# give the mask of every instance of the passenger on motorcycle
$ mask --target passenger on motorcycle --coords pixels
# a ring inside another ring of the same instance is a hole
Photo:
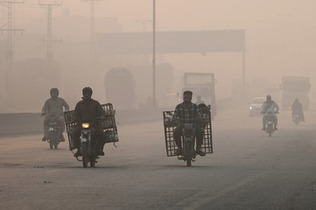
[[[277,130],[277,128],[278,120],[276,115],[279,111],[279,107],[277,103],[272,100],[270,95],[267,95],[266,97],[266,101],[262,104],[261,111],[261,112],[263,115],[262,121],[263,125],[263,126],[262,130],[266,130],[266,120],[267,116],[271,113],[273,116],[274,125],[274,129]]]
[[[193,93],[190,91],[185,91],[183,94],[183,102],[177,105],[174,112],[173,119],[179,119],[179,125],[175,128],[174,133],[174,137],[177,147],[178,147],[177,154],[178,155],[182,154],[182,147],[181,142],[182,130],[184,126],[185,123],[190,123],[194,125],[196,136],[196,153],[200,155],[201,156],[205,156],[205,153],[201,150],[201,146],[203,142],[203,130],[197,122],[199,117],[201,117],[201,114],[199,109],[197,105],[191,102]]]
[[[69,110],[69,106],[67,102],[63,99],[59,97],[58,98],[59,92],[60,91],[56,88],[51,88],[50,92],[51,98],[47,100],[46,101],[42,109],[42,113],[41,114],[42,116],[47,115],[47,116],[44,120],[44,136],[41,141],[46,141],[48,138],[48,132],[49,126],[48,128],[49,116],[51,115],[55,115],[57,119],[57,123],[58,127],[60,127],[61,130],[60,135],[61,133],[60,140],[61,141],[65,141],[64,136],[63,138],[63,133],[65,129],[65,126],[63,114],[63,108],[65,108],[65,112]]]
[[[103,148],[105,143],[104,141],[102,129],[101,125],[98,121],[104,117],[105,117],[105,112],[99,102],[91,98],[92,94],[92,89],[89,87],[85,87],[82,91],[83,95],[82,100],[77,103],[74,112],[74,119],[77,123],[77,127],[73,129],[72,135],[74,142],[74,147],[77,148],[77,152],[73,156],[77,157],[81,155],[80,147],[81,145],[80,137],[81,133],[81,123],[85,122],[89,122],[91,124],[92,132],[92,142],[95,143],[98,138],[96,149],[97,154],[102,156],[104,155]]]
[[[302,119],[302,122],[305,122],[304,118],[303,107],[301,103],[300,104],[299,99],[295,99],[295,100],[291,107],[292,111],[292,117],[294,121],[294,114],[297,113],[299,114],[301,119]]]

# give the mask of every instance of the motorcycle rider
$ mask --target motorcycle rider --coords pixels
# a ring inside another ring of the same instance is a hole
[[[266,101],[262,104],[261,108],[261,112],[263,115],[262,121],[263,125],[263,126],[262,130],[266,130],[266,117],[270,114],[268,113],[272,113],[273,117],[274,125],[274,129],[277,130],[278,119],[277,118],[276,113],[280,112],[279,111],[279,107],[277,103],[271,99],[271,95],[267,95],[266,97]]]
[[[93,144],[97,141],[96,149],[97,154],[103,156],[104,154],[103,149],[104,143],[105,145],[104,138],[102,128],[100,123],[98,119],[105,117],[105,112],[102,107],[98,101],[91,99],[93,90],[89,87],[85,87],[82,91],[83,96],[81,101],[77,102],[74,112],[74,119],[77,123],[77,127],[73,129],[74,148],[77,148],[77,152],[73,155],[77,157],[81,155],[80,147],[81,145],[80,137],[81,133],[81,123],[86,122],[90,122],[91,126]]]
[[[63,136],[63,133],[65,129],[65,126],[63,114],[63,109],[64,107],[67,112],[69,110],[69,106],[67,102],[62,98],[58,97],[60,91],[56,88],[51,88],[50,90],[50,94],[51,98],[46,100],[46,101],[42,109],[42,111],[41,116],[48,115],[44,120],[44,136],[41,141],[46,141],[48,138],[48,128],[49,130],[48,124],[49,120],[49,115],[56,115],[57,120],[57,124],[61,129],[59,140],[64,142],[65,140]]]
[[[182,130],[184,126],[185,123],[193,123],[194,129],[195,127],[196,139],[196,153],[200,155],[201,156],[205,156],[205,153],[201,150],[201,146],[203,142],[203,133],[204,135],[203,129],[199,126],[197,122],[199,117],[201,117],[201,113],[197,105],[196,104],[191,102],[193,93],[190,91],[185,91],[183,94],[183,102],[177,105],[174,112],[173,119],[179,119],[179,125],[175,128],[174,133],[173,135],[177,146],[178,147],[177,154],[178,155],[182,154],[182,147],[181,142]]]
[[[303,107],[301,103],[300,103],[298,98],[296,99],[295,100],[291,107],[292,111],[292,117],[294,121],[294,113],[298,113],[299,114],[301,119],[302,119],[302,122],[305,122],[304,118]]]

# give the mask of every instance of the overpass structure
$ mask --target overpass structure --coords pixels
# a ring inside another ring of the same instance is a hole
[[[155,40],[153,41],[152,32],[138,32],[116,33],[101,33],[97,34],[98,52],[102,55],[112,55],[114,54],[119,55],[142,54],[144,55],[149,54],[153,54],[153,42],[155,42],[155,53],[160,54],[171,54],[194,53],[199,53],[203,55],[212,52],[224,53],[225,52],[240,52],[242,55],[242,92],[245,93],[245,51],[246,53],[245,44],[245,30],[203,30],[199,31],[164,31],[156,32]]]

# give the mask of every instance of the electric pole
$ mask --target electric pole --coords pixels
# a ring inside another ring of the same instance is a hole
[[[156,107],[156,5],[155,0],[153,0],[153,57],[152,61],[153,77],[153,107]]]
[[[40,6],[48,8],[47,9],[48,14],[47,17],[47,31],[46,38],[47,52],[47,56],[46,56],[49,67],[50,65],[53,60],[53,54],[52,43],[58,40],[53,39],[52,28],[52,10],[57,7],[62,6],[62,2],[58,3],[54,2],[55,3],[39,3]]]
[[[2,26],[0,26],[0,30],[2,33],[5,32],[7,33],[7,39],[5,55],[6,67],[6,72],[4,73],[4,77],[5,83],[4,92],[1,91],[0,93],[5,95],[7,99],[11,94],[12,87],[11,86],[12,81],[13,57],[13,35],[17,32],[21,33],[25,30],[21,29],[13,28],[13,20],[12,15],[13,5],[15,4],[24,3],[24,1],[20,0],[0,0],[0,4],[6,7],[7,7],[8,11],[7,18],[7,23]]]
[[[83,0],[90,2],[90,72],[93,74],[97,73],[96,72],[96,42],[95,25],[95,2],[101,0]]]

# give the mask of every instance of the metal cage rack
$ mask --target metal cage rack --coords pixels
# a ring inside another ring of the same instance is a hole
[[[117,142],[119,141],[117,128],[115,118],[115,110],[113,109],[113,105],[110,103],[106,103],[108,104],[103,104],[101,105],[105,113],[105,118],[100,120],[100,121],[104,135],[103,134],[105,143]],[[75,149],[74,146],[74,142],[72,137],[72,133],[73,129],[77,126],[77,124],[74,120],[74,110],[69,110],[71,111],[65,111],[64,113],[64,117],[66,125],[66,130],[69,142],[69,149],[71,150]]]
[[[172,156],[176,156],[177,148],[176,142],[175,141],[173,137],[174,130],[177,125],[178,124],[171,120],[174,113],[174,111],[164,111],[163,113],[164,127],[165,139],[165,143],[167,155],[168,157]],[[213,144],[212,133],[211,118],[211,114],[208,114],[206,124],[205,122],[203,126],[204,130],[203,143],[201,147],[202,151],[206,153],[206,154],[210,154],[213,153]]]

